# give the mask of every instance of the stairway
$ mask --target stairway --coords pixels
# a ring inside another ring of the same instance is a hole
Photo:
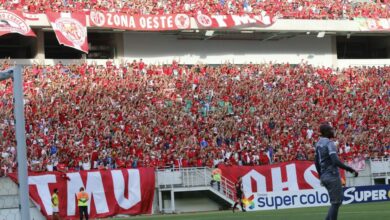
[[[222,176],[219,191],[216,182],[213,187],[210,184],[212,177],[212,172],[210,168],[206,167],[199,167],[195,168],[164,169],[156,170],[156,187],[158,191],[160,204],[160,211],[163,212],[161,205],[162,197],[161,192],[166,191],[171,191],[171,208],[168,212],[175,213],[175,204],[174,193],[177,192],[205,191],[209,191],[228,203],[229,204],[233,205],[235,200],[234,183]]]
[[[204,178],[207,185],[210,191],[217,195],[229,203],[233,205],[235,200],[234,183],[222,176],[219,191],[216,183],[214,183],[214,186],[211,186],[210,183],[212,179],[212,172],[210,168],[206,167],[205,167],[203,175],[197,170],[198,174],[198,178]]]

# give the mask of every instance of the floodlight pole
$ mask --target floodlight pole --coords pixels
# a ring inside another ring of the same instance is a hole
[[[16,133],[17,149],[18,176],[19,188],[19,197],[20,203],[19,207],[20,211],[20,220],[30,220],[29,195],[28,181],[27,164],[27,154],[26,145],[25,128],[24,105],[23,88],[23,84],[22,71],[20,66],[16,66],[12,68],[2,72],[0,72],[0,81],[10,78],[13,78],[14,108],[14,113]]]

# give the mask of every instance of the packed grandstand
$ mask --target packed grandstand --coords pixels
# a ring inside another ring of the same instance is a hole
[[[390,0],[0,0],[0,106],[0,219],[16,219],[31,209],[32,219],[46,219],[58,215],[66,219],[78,219],[80,200],[92,219],[126,215],[212,211],[227,209],[237,202],[248,211],[327,206],[332,199],[324,189],[320,169],[313,162],[316,156],[315,145],[320,137],[319,126],[327,122],[336,130],[334,141],[339,158],[351,167],[354,175],[341,172],[335,179],[344,185],[345,204],[381,201],[390,201],[390,125]],[[18,84],[18,67],[12,72],[16,85],[23,85],[25,126],[20,126],[20,108],[13,109],[22,102],[14,94],[14,81],[7,78],[15,66],[21,67],[23,84]],[[84,190],[91,198],[86,202],[75,196]],[[334,164],[333,143],[328,141]],[[25,131],[27,153],[24,148],[23,127]],[[28,194],[34,207],[28,206]]]
[[[192,167],[213,166],[219,163],[230,165],[259,165],[298,160],[313,160],[314,154],[313,144],[318,136],[318,127],[324,120],[333,124],[337,130],[339,153],[344,160],[350,161],[356,158],[371,158],[388,156],[390,152],[389,110],[390,67],[354,67],[339,69],[312,66],[304,62],[298,65],[273,63],[236,65],[228,63],[219,65],[185,65],[174,61],[168,65],[146,64],[141,60],[116,65],[109,61],[104,65],[82,63],[71,65],[33,65],[24,68],[25,111],[29,169],[35,171],[75,171],[79,170],[148,167],[162,168],[167,167]],[[16,165],[12,95],[12,83],[4,80],[0,85],[0,111],[1,175],[12,172]],[[13,60],[5,60],[0,69],[6,69]]]
[[[35,65],[24,66],[26,127],[29,169],[33,171],[67,171],[132,167],[191,167],[212,166],[222,162],[228,165],[259,165],[298,160],[313,160],[313,144],[318,135],[317,126],[324,121],[331,122],[337,129],[339,150],[343,160],[350,161],[356,159],[386,156],[390,153],[390,138],[388,126],[390,67],[351,67],[343,69],[313,66],[303,61],[299,64],[280,63],[246,64],[188,65],[175,60],[170,64],[145,63],[140,59],[118,65],[109,60],[105,65],[89,64],[82,61],[72,65],[63,65],[60,61],[55,65]],[[42,14],[48,12],[119,12],[131,15],[157,15],[182,13],[192,16],[199,14],[230,15],[258,14],[265,11],[270,17],[280,19],[320,19],[389,18],[390,1],[385,0],[379,1],[318,1],[288,0],[256,1],[252,0],[174,1],[157,0],[149,1],[106,0],[84,1],[73,0],[61,1],[46,0],[34,1],[22,0],[4,1],[0,1],[0,8],[6,10]],[[4,80],[0,85],[0,130],[1,176],[13,172],[16,167],[16,147],[13,116],[12,83]],[[11,66],[14,61],[5,59],[0,65],[3,70]]]
[[[100,11],[119,12],[136,15],[155,15],[185,13],[191,15],[195,15],[199,13],[210,14],[257,14],[264,10],[271,15],[279,18],[290,19],[350,19],[358,17],[371,18],[389,18],[389,0],[362,1],[340,0],[290,0],[286,1],[282,0],[187,0],[180,1],[166,0],[137,0],[133,1],[127,0],[93,0],[91,1],[79,0],[2,0],[0,3],[0,8],[8,10],[21,10],[34,13],[44,13],[48,11],[63,12],[71,12],[95,10]]]

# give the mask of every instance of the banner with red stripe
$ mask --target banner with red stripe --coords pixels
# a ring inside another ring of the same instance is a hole
[[[12,11],[0,10],[0,36],[11,33],[17,33],[25,36],[29,36],[36,37],[35,33],[32,31],[30,27],[26,22],[21,12],[17,11]]]
[[[48,12],[47,16],[52,27],[55,32],[57,39],[60,44],[80,50],[88,54],[87,26],[86,28],[86,17],[84,13],[62,13]]]
[[[122,13],[91,11],[89,15],[89,22],[90,26],[116,29],[121,30],[155,31],[179,30],[194,29],[213,29],[224,28],[247,27],[264,27],[272,25],[275,21],[274,17],[268,15],[265,11],[260,13],[257,15],[213,15],[199,14],[195,16],[190,16],[186,14],[147,15],[133,15]]]

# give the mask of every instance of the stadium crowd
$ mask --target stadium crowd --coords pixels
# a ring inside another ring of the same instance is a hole
[[[326,120],[337,128],[337,144],[343,160],[387,156],[390,152],[389,100],[390,92],[390,66],[380,67],[352,67],[341,70],[322,67],[314,67],[305,63],[297,65],[281,64],[257,64],[235,65],[227,63],[222,65],[182,65],[175,61],[168,65],[146,64],[141,60],[115,66],[110,60],[105,65],[85,64],[64,65],[60,63],[54,66],[32,65],[24,69],[24,80],[26,128],[29,168],[34,171],[107,169],[125,167],[167,167],[212,166],[219,163],[238,165],[259,165],[296,160],[313,160],[313,144],[318,136],[318,125]],[[14,128],[12,94],[12,80],[0,81],[0,162],[2,176],[16,168],[16,146]],[[10,65],[5,61],[0,68],[5,69]]]
[[[357,1],[353,0],[183,0],[179,1],[173,0],[83,0],[0,0],[0,8],[8,10],[21,10],[34,13],[43,13],[47,11],[59,11],[63,12],[70,11],[76,11],[80,12],[94,10],[116,12],[121,12],[136,15],[153,15],[185,13],[191,15],[195,15],[199,13],[208,14],[258,14],[262,11],[279,18],[292,19],[352,19],[357,17],[372,18],[390,18],[390,0]]]

